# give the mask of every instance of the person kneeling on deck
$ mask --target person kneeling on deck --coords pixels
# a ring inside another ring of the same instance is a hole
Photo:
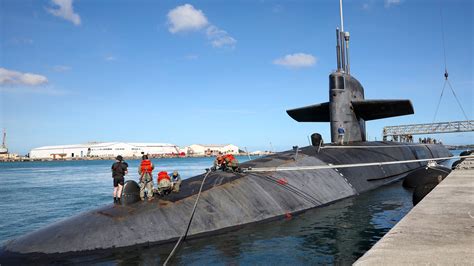
[[[158,173],[157,184],[158,182],[158,193],[161,195],[166,195],[170,193],[172,188],[171,179],[167,172],[166,171],[162,171]]]
[[[172,187],[173,187],[172,191],[176,193],[179,193],[180,188],[181,180],[179,173],[176,171],[174,171],[171,177],[172,179]]]
[[[219,152],[214,162],[214,168],[213,166],[212,170],[224,170],[225,168],[225,164],[224,157],[222,153],[223,152]]]
[[[240,170],[239,167],[239,163],[237,159],[231,154],[227,154],[225,155],[224,156],[224,169],[222,170],[228,171],[237,172]]]
[[[140,188],[140,196],[141,200],[144,200],[145,194],[145,190],[147,193],[147,197],[150,201],[153,197],[153,180],[152,171],[154,170],[154,166],[152,162],[148,159],[148,155],[144,155],[143,154],[141,163],[138,169],[138,172],[140,176],[139,184]]]

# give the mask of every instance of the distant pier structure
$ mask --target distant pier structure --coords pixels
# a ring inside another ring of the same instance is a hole
[[[18,154],[13,153],[9,153],[9,151],[6,144],[6,129],[3,129],[3,134],[2,143],[0,147],[0,162],[2,161],[6,161],[18,159]]]
[[[414,124],[391,126],[387,126],[383,128],[383,139],[386,140],[389,135],[396,139],[401,136],[413,135],[428,134],[450,133],[459,132],[470,132],[474,131],[474,120],[468,120],[464,121],[440,122],[436,123]]]
[[[2,145],[0,147],[0,154],[8,154],[8,149],[6,145],[6,129],[4,129],[3,132],[3,136]]]

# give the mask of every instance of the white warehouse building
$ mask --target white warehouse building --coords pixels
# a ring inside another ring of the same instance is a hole
[[[225,154],[238,154],[240,149],[236,146],[232,144],[206,144],[208,145],[200,144],[195,144],[188,146],[185,148],[188,155],[198,156],[209,155],[215,155],[219,152],[221,152]]]
[[[32,149],[29,154],[30,158],[47,159],[64,159],[71,158],[94,157],[116,157],[117,155],[121,155],[125,157],[139,157],[144,154],[148,154],[152,156],[175,155],[180,153],[179,147],[173,144],[161,143],[136,143],[114,142],[107,142],[103,143],[92,143],[69,145],[46,146]]]

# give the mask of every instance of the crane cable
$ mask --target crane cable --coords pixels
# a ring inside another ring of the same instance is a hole
[[[439,98],[435,113],[433,119],[433,123],[435,122],[436,118],[444,91],[446,87],[446,84],[448,84],[450,89],[458,104],[466,120],[469,121],[468,117],[465,112],[463,107],[456,94],[455,91],[448,78],[449,74],[448,75],[447,65],[446,46],[445,42],[444,23],[441,4],[440,5],[440,11],[441,27],[442,39],[443,49],[444,61],[445,71],[444,75],[445,81]]]

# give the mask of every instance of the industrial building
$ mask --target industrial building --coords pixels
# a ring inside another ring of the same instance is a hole
[[[98,157],[114,157],[118,155],[121,155],[125,157],[138,157],[144,154],[148,154],[152,156],[158,156],[177,155],[181,153],[179,147],[173,144],[161,143],[136,143],[114,142],[108,142],[100,143],[94,142],[92,143],[69,145],[47,146],[36,148],[31,150],[29,156],[34,159],[36,158],[41,159],[68,159],[75,158]]]
[[[236,146],[231,144],[210,144],[206,145],[202,144],[192,144],[194,145],[187,146],[185,149],[187,154],[193,156],[206,156],[215,155],[219,152],[221,152],[227,154],[238,154],[240,149]]]

